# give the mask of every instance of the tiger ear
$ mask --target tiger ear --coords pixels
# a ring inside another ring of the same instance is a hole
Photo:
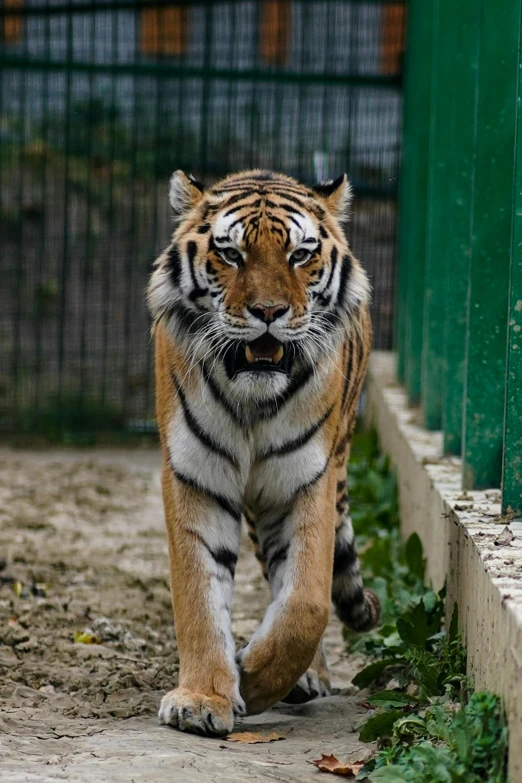
[[[352,189],[346,174],[343,174],[336,179],[317,184],[313,188],[314,191],[326,204],[328,211],[341,221],[348,219],[352,198]]]
[[[171,177],[169,185],[169,201],[177,217],[184,217],[201,199],[205,189],[203,184],[199,182],[191,175],[187,175],[182,171],[177,169]]]

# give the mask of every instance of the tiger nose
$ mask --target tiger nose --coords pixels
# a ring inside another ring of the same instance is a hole
[[[253,307],[248,306],[247,309],[253,316],[266,323],[269,324],[285,314],[289,310],[289,306],[281,304],[271,306],[267,306],[258,303],[251,306]]]

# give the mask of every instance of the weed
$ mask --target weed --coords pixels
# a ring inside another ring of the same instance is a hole
[[[389,690],[375,690],[366,700],[377,710],[361,727],[360,740],[368,742],[379,741],[379,752],[362,769],[356,779],[388,783],[506,783],[507,734],[499,698],[492,693],[471,693],[471,684],[466,677],[466,654],[458,629],[458,612],[455,604],[448,629],[444,628],[445,606],[445,588],[436,594],[425,582],[425,560],[420,539],[415,533],[403,544],[400,535],[396,483],[387,459],[379,453],[375,433],[355,433],[348,478],[353,510],[353,520],[366,584],[377,592],[383,605],[383,624],[379,629],[359,637],[347,633],[348,649],[365,653],[373,659],[353,680],[361,688],[389,682]]]

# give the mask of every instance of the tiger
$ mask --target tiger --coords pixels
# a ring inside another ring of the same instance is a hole
[[[235,717],[260,713],[282,700],[297,704],[331,692],[323,639],[332,600],[340,620],[355,631],[367,631],[380,620],[379,598],[363,585],[348,503],[346,464],[371,342],[368,278],[348,246],[344,225],[351,201],[351,187],[345,174],[311,188],[284,174],[257,169],[230,175],[207,188],[192,176],[176,170],[169,184],[169,200],[176,220],[170,244],[155,262],[147,293],[154,339],[157,420],[162,451],[162,488],[168,543],[171,594],[180,664],[178,687],[163,696],[159,710],[159,723],[202,735],[219,736],[232,732]],[[271,599],[263,619],[246,646],[236,652],[231,625],[232,591],[244,519],[269,586]]]

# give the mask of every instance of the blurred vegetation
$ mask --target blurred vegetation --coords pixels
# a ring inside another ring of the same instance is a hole
[[[95,444],[99,436],[114,433],[121,433],[126,426],[122,412],[108,404],[102,404],[98,400],[79,394],[63,394],[49,397],[37,411],[30,410],[22,412],[18,418],[18,431],[19,435],[36,439],[43,439],[50,442],[78,446]]]

